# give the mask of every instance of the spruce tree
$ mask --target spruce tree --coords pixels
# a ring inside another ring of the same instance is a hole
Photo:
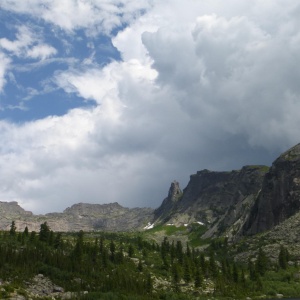
[[[185,282],[185,283],[189,283],[191,281],[191,277],[189,264],[186,258],[184,261],[184,271],[183,278]]]
[[[16,234],[16,230],[15,221],[12,221],[10,229],[10,234],[11,236],[15,236]]]
[[[278,263],[280,268],[285,269],[287,268],[288,264],[288,253],[286,249],[281,245],[279,254],[278,259]]]
[[[236,283],[238,283],[239,279],[239,275],[237,267],[235,263],[233,265],[232,277],[233,275],[233,281]]]
[[[197,268],[195,273],[195,277],[194,284],[195,288],[197,288],[201,287],[203,280],[203,278],[201,273],[199,269],[200,268]]]
[[[267,259],[265,252],[260,247],[258,254],[258,255],[255,266],[257,272],[262,276],[264,275],[267,269],[268,260]]]
[[[133,257],[134,253],[134,249],[131,243],[128,248],[128,255],[131,259]]]
[[[47,242],[50,234],[50,228],[47,223],[48,222],[44,222],[44,223],[40,225],[39,240],[43,242]]]
[[[24,230],[24,236],[27,237],[28,237],[29,233],[28,227],[26,226]]]

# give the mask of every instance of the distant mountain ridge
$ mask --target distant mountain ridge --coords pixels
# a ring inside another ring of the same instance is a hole
[[[275,160],[270,168],[266,166],[245,166],[240,169],[227,172],[220,172],[205,170],[200,171],[190,176],[190,180],[187,186],[182,191],[177,181],[172,182],[167,196],[158,209],[144,208],[125,208],[117,203],[101,204],[78,203],[68,208],[62,213],[51,213],[44,215],[35,215],[23,209],[15,202],[0,202],[0,229],[9,230],[12,221],[16,222],[17,230],[23,231],[26,225],[30,230],[38,231],[41,223],[46,222],[53,231],[91,231],[95,230],[126,231],[141,230],[160,224],[186,225],[197,222],[205,225],[208,229],[202,237],[209,237],[225,235],[232,239],[236,239],[243,235],[251,235],[271,229],[294,215],[300,211],[300,143],[282,154]]]
[[[29,231],[39,231],[41,223],[47,222],[50,227],[53,231],[77,231],[81,230],[86,231],[100,230],[121,231],[127,231],[141,229],[153,218],[153,209],[149,208],[125,208],[117,203],[103,204],[95,204],[81,203],[75,204],[68,208],[62,213],[50,213],[43,215],[35,215],[31,212],[26,211],[19,206],[17,202],[0,202],[0,230],[9,230],[12,221],[15,221],[16,225],[18,231],[23,231],[26,226],[28,227]]]

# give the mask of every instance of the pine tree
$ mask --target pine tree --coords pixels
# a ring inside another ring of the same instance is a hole
[[[27,237],[28,237],[29,233],[28,227],[26,226],[24,230],[24,236]]]
[[[257,280],[258,276],[258,274],[254,265],[251,259],[249,257],[248,262],[248,268],[250,280],[255,281]]]
[[[188,243],[186,243],[186,253],[187,257],[189,257],[190,259],[191,255],[191,251]]]
[[[10,234],[11,236],[15,236],[16,234],[16,230],[15,221],[12,221],[10,229]]]
[[[134,253],[134,249],[132,245],[130,244],[128,248],[128,255],[131,259],[133,257]]]
[[[213,250],[210,251],[209,260],[209,270],[211,275],[215,278],[216,278],[217,274],[217,265],[215,259],[215,255]]]
[[[235,263],[233,265],[232,277],[233,275],[233,281],[236,283],[238,283],[239,279],[239,275],[237,267]]]
[[[29,242],[30,241],[32,244],[35,240],[36,236],[36,232],[34,231],[33,230],[30,234]]]
[[[143,270],[143,266],[141,260],[139,260],[138,267],[137,267],[139,272],[142,272]]]
[[[262,249],[263,248],[260,248],[258,254],[258,255],[255,266],[257,272],[262,276],[264,275],[267,269],[268,260],[267,259],[266,255]]]
[[[103,253],[104,245],[104,238],[102,235],[100,238],[99,252],[102,254]]]
[[[178,261],[182,266],[183,262],[183,249],[181,241],[177,241],[176,246],[176,256],[178,260]]]
[[[278,263],[280,268],[285,269],[287,268],[288,264],[288,255],[289,257],[288,253],[287,249],[286,249],[281,245],[279,254],[278,259]]]
[[[62,244],[62,242],[61,235],[62,237],[61,233],[57,233],[54,239],[53,245],[55,249],[58,249]]]
[[[153,287],[152,279],[150,273],[148,273],[146,280],[146,284],[145,288],[147,293],[150,294],[152,293]]]
[[[188,262],[186,258],[184,261],[184,271],[183,278],[185,282],[185,283],[189,283],[191,280],[190,268]]]
[[[113,241],[114,240],[111,240],[110,245],[110,258],[113,263],[115,260],[115,253],[116,247]]]
[[[202,274],[201,273],[199,269],[200,268],[197,268],[195,274],[195,279],[194,284],[196,289],[197,288],[201,287],[203,280]]]
[[[176,292],[180,292],[179,281],[180,283],[180,276],[179,269],[177,265],[178,264],[173,264],[172,269],[172,281],[174,285],[174,288]]]
[[[48,241],[48,240],[50,233],[50,228],[47,223],[48,222],[44,222],[44,223],[40,225],[39,240],[44,242]]]

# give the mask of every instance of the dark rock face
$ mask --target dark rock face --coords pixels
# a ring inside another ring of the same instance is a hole
[[[298,212],[300,208],[300,143],[287,151],[274,161],[270,170],[265,176],[261,191],[252,209],[247,222],[244,228],[244,232],[248,234],[255,234],[270,229]]]
[[[200,171],[190,177],[190,181],[179,198],[174,190],[176,185],[171,186],[168,197],[164,201],[161,207],[155,211],[155,219],[158,221],[163,221],[178,225],[188,224],[194,222],[201,222],[207,225],[210,229],[208,236],[223,232],[227,228],[231,226],[241,219],[241,224],[237,225],[236,232],[240,229],[247,216],[257,194],[261,188],[264,176],[269,167],[261,166],[245,166],[240,170],[236,170],[229,172],[215,172],[206,170]]]

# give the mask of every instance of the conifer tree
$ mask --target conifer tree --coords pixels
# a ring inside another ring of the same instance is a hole
[[[194,282],[195,288],[197,288],[201,287],[203,280],[202,274],[201,273],[199,269],[200,268],[197,268],[195,274],[195,278]]]
[[[183,249],[181,241],[180,240],[176,242],[176,256],[178,260],[181,265],[183,264]]]
[[[185,282],[185,283],[189,283],[191,280],[190,268],[188,262],[186,258],[184,261],[184,271],[183,278]]]
[[[131,243],[128,248],[128,255],[131,259],[133,257],[134,253],[134,249]]]
[[[285,269],[287,268],[288,264],[288,255],[289,257],[287,249],[285,248],[281,245],[279,254],[278,259],[278,263],[280,268]]]
[[[28,237],[29,233],[28,227],[26,226],[24,230],[24,236],[27,237]]]
[[[100,238],[100,241],[99,250],[102,255],[104,248],[104,238],[102,235]]]
[[[210,251],[209,260],[209,270],[211,275],[215,278],[217,275],[217,265],[215,259],[215,255],[213,250]]]
[[[50,233],[50,228],[47,223],[48,222],[44,222],[44,223],[40,225],[39,240],[44,242],[48,241],[48,240]]]
[[[30,233],[30,238],[29,239],[31,243],[35,241],[36,233],[37,232],[33,231]]]
[[[114,240],[111,240],[110,245],[110,258],[113,263],[115,260],[115,253],[116,247],[113,241]]]
[[[146,284],[145,289],[146,287],[146,292],[149,294],[151,294],[153,289],[153,285],[151,275],[149,272],[147,275],[146,282]]]
[[[142,272],[143,270],[143,266],[141,260],[139,260],[138,267],[137,267],[139,272]]]
[[[235,263],[233,265],[232,277],[233,275],[233,281],[236,283],[238,283],[239,279],[239,275],[237,267]]]
[[[262,249],[263,248],[260,248],[258,254],[258,255],[255,266],[257,272],[262,276],[264,275],[267,269],[268,260],[267,259],[266,255]]]
[[[16,234],[16,228],[15,221],[12,221],[10,228],[10,234],[11,236],[15,236]]]
[[[258,276],[258,274],[254,265],[251,259],[249,257],[248,262],[248,268],[250,279],[253,281],[257,280]]]
[[[186,253],[187,257],[189,257],[190,259],[191,255],[191,252],[188,242],[186,244]]]
[[[177,264],[173,264],[172,267],[172,280],[174,287],[175,291],[178,292],[180,291],[179,283],[180,281],[180,276],[179,269]]]
[[[62,244],[62,242],[61,235],[62,237],[61,233],[57,233],[54,239],[53,245],[55,249],[58,249]]]

